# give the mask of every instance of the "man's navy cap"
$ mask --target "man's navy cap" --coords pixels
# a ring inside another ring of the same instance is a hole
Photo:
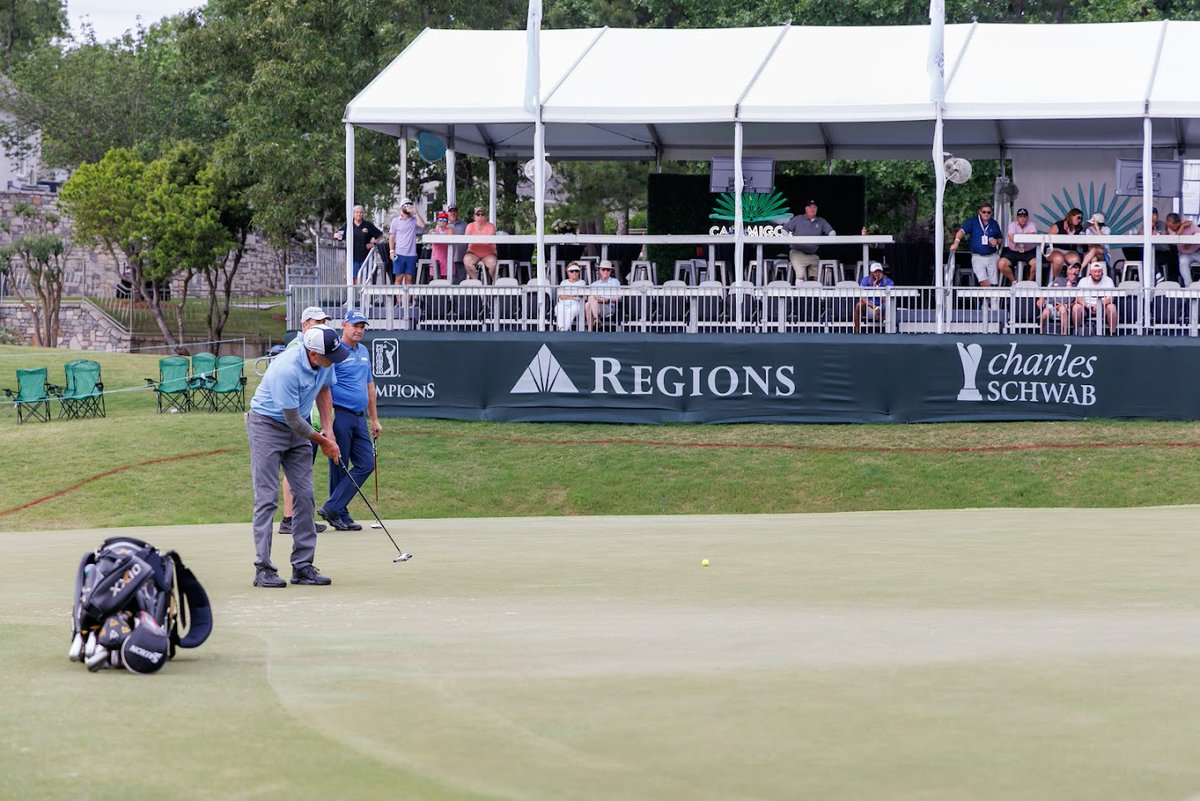
[[[349,324],[368,323],[367,319],[358,309],[350,309],[345,316],[344,322]]]
[[[303,342],[306,349],[315,354],[323,356],[333,363],[339,363],[346,359],[349,354],[349,350],[342,342],[338,332],[324,325],[320,325],[310,328],[304,335]]]

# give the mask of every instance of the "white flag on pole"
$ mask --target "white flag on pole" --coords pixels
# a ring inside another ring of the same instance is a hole
[[[525,109],[531,113],[535,113],[540,103],[540,33],[542,14],[541,0],[529,0],[527,22],[527,64],[525,88]]]

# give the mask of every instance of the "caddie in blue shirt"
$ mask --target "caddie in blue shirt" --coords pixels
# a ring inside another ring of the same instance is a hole
[[[343,321],[341,341],[349,351],[349,357],[334,366],[337,380],[331,391],[334,414],[333,430],[343,461],[330,461],[329,478],[330,496],[316,513],[337,530],[361,530],[362,526],[351,518],[347,506],[357,491],[355,484],[361,487],[375,469],[375,454],[371,442],[383,431],[377,416],[375,388],[369,351],[361,342],[367,323],[366,317],[359,310],[350,310]]]
[[[318,324],[303,333],[302,347],[291,347],[273,359],[252,399],[246,422],[250,453],[254,498],[253,531],[256,551],[254,587],[286,588],[271,560],[273,520],[278,505],[279,473],[281,465],[291,487],[295,506],[292,532],[293,546],[291,557],[293,584],[327,585],[332,582],[313,565],[317,535],[313,519],[313,485],[310,441],[317,443],[329,459],[341,459],[337,441],[327,433],[317,432],[305,419],[315,401],[324,420],[332,414],[330,388],[336,381],[332,366],[346,359],[349,352],[333,329]]]

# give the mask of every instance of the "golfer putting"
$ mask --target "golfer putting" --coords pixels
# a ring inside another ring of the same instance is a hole
[[[331,386],[336,382],[332,367],[347,358],[349,351],[333,329],[322,325],[313,327],[303,334],[303,348],[290,348],[272,361],[252,399],[246,419],[254,497],[253,531],[256,553],[254,587],[283,588],[287,586],[271,560],[273,521],[278,504],[279,472],[281,465],[292,489],[295,506],[292,531],[293,546],[291,557],[293,584],[325,586],[332,582],[313,565],[317,536],[313,515],[314,497],[310,442],[317,443],[326,457],[337,463],[342,458],[337,442],[331,434],[317,431],[303,418],[315,401],[323,418],[332,414]]]

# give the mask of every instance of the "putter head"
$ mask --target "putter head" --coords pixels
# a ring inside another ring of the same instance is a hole
[[[393,560],[394,563],[403,562],[410,560],[413,556],[413,554],[405,552],[402,552],[396,556]]]
[[[382,524],[378,523],[372,523],[370,527],[373,529],[381,529],[383,528]]]

